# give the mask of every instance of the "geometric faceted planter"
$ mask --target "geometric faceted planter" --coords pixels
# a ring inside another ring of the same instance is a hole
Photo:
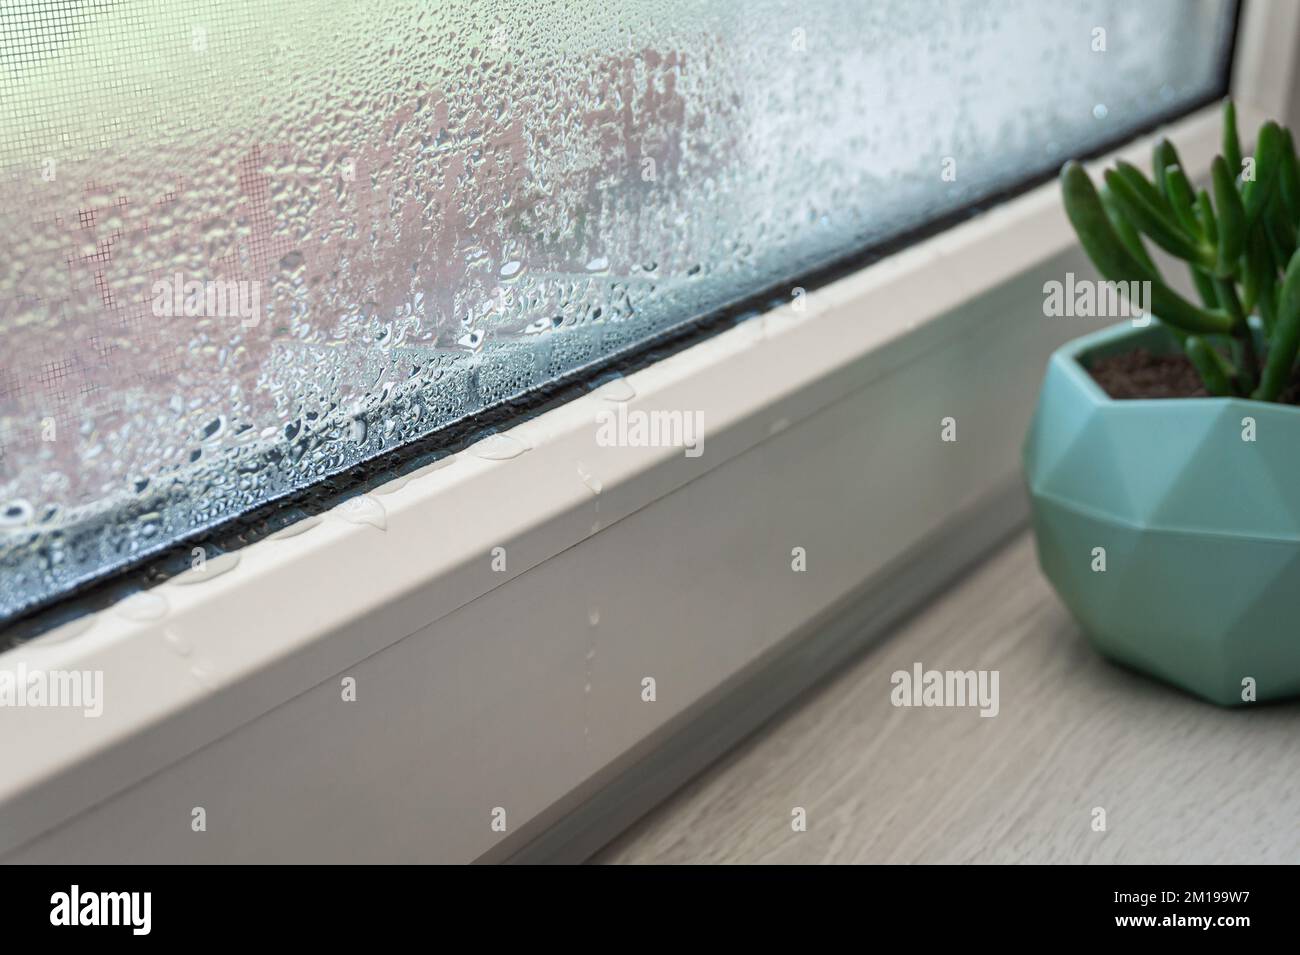
[[[1040,567],[1095,647],[1108,657],[1224,706],[1300,695],[1300,407],[1228,398],[1111,400],[1083,368],[1089,359],[1142,346],[1156,353],[1178,346],[1158,323],[1139,329],[1126,323],[1071,342],[1052,355],[1023,456]]]

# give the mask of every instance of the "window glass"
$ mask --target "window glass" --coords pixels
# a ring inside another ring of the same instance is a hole
[[[1059,5],[1033,0],[823,0],[817,3],[734,0],[439,2],[432,0],[13,0],[0,6],[0,619],[182,538],[605,358],[762,288],[791,288],[800,275],[995,194],[1221,91],[1234,5],[1214,0],[1103,0]]]

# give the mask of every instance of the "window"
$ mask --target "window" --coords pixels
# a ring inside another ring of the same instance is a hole
[[[1067,7],[1036,2],[757,2],[369,4],[289,0],[270,6],[245,0],[32,0],[0,9],[0,565],[0,619],[11,620],[82,584],[440,429],[644,345],[662,333],[764,289],[791,296],[803,276],[978,204],[1222,92],[1236,5],[1218,0],[1096,1]]]

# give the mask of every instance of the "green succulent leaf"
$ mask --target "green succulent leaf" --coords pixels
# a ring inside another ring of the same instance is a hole
[[[1254,176],[1253,180],[1243,182],[1241,196],[1246,215],[1246,222],[1249,227],[1256,222],[1264,211],[1282,169],[1285,140],[1281,127],[1269,120],[1261,128],[1256,146]]]
[[[1179,223],[1188,234],[1198,239],[1202,237],[1202,229],[1195,212],[1195,194],[1186,175],[1178,164],[1171,164],[1164,169],[1162,180],[1164,187],[1164,194]]]
[[[1153,204],[1146,193],[1133,185],[1132,178],[1117,170],[1108,170],[1104,175],[1105,184],[1109,188],[1120,211],[1133,225],[1170,253],[1187,261],[1214,268],[1216,263],[1214,252],[1207,246],[1203,246],[1179,226],[1166,211],[1167,207],[1162,198],[1159,205]],[[1147,187],[1155,191],[1147,182]]]
[[[1267,289],[1262,289],[1257,301],[1256,306],[1265,330],[1265,334],[1270,340],[1275,333],[1278,295],[1275,276]]]
[[[1230,277],[1236,274],[1239,260],[1245,247],[1246,231],[1246,217],[1242,202],[1224,157],[1216,156],[1211,165],[1212,181],[1218,220],[1217,259],[1215,274],[1221,277]]]
[[[1232,101],[1229,99],[1224,101],[1223,107],[1222,152],[1234,178],[1242,172],[1242,156],[1236,118],[1235,107]]]
[[[1300,343],[1300,253],[1296,253],[1289,262],[1283,280],[1280,299],[1273,333],[1270,338],[1270,346],[1261,383],[1253,396],[1261,400],[1275,401],[1289,380]]]
[[[1076,162],[1068,162],[1061,171],[1062,193],[1067,214],[1087,254],[1104,277],[1115,282],[1150,281],[1151,294],[1147,307],[1165,323],[1189,332],[1228,334],[1234,325],[1227,313],[1200,308],[1187,301],[1163,283],[1157,275],[1132,254],[1120,239],[1086,170]]]
[[[1265,328],[1266,335],[1271,335],[1274,327],[1276,314],[1274,306],[1277,267],[1267,238],[1261,230],[1255,229],[1248,236],[1245,258],[1245,291],[1248,309],[1252,306],[1257,309]]]
[[[1123,160],[1117,160],[1114,171],[1128,183],[1137,194],[1156,210],[1166,215],[1172,215],[1172,209],[1159,188],[1146,178],[1142,171],[1135,166]]]
[[[1202,302],[1207,309],[1217,309],[1220,305],[1215,288],[1213,278],[1203,270],[1195,266],[1189,265],[1188,269],[1197,292]]]
[[[1282,237],[1277,232],[1267,221],[1253,229],[1252,233],[1257,232],[1262,234],[1269,247],[1275,262],[1289,262],[1293,249],[1288,249]]]
[[[1281,168],[1279,172],[1279,182],[1281,198],[1289,220],[1293,223],[1300,223],[1300,162],[1297,158],[1294,142],[1290,130],[1283,129],[1284,141],[1281,156]]]
[[[1155,274],[1136,259],[1121,242],[1113,227],[1099,195],[1085,169],[1078,162],[1065,163],[1061,173],[1062,194],[1067,215],[1089,256],[1104,276],[1112,280],[1151,279]]]
[[[1060,174],[1066,212],[1088,256],[1106,280],[1126,285],[1121,294],[1140,294],[1130,283],[1143,282],[1143,303],[1181,345],[1211,394],[1276,401],[1295,373],[1300,349],[1300,158],[1292,132],[1271,121],[1261,125],[1252,156],[1244,161],[1234,103],[1223,101],[1222,155],[1213,159],[1206,188],[1196,189],[1172,142],[1163,137],[1152,148],[1150,178],[1132,164],[1120,160],[1103,173],[1099,190],[1079,163],[1067,162]],[[1147,240],[1186,263],[1201,304],[1193,304],[1165,283]]]
[[[1183,167],[1179,156],[1173,144],[1166,138],[1162,137],[1156,144],[1153,150],[1152,165],[1153,178],[1157,187],[1166,198],[1170,198],[1167,183],[1167,172],[1170,167],[1174,167],[1181,171]]]
[[[1201,189],[1197,195],[1197,205],[1196,209],[1198,218],[1202,226],[1202,233],[1206,241],[1217,246],[1218,238],[1217,218],[1214,212],[1208,191]]]
[[[1113,195],[1108,187],[1103,186],[1098,193],[1113,228],[1122,243],[1133,256],[1154,275],[1158,274],[1158,270],[1141,238],[1140,234],[1125,217],[1114,200]]]
[[[1264,219],[1265,225],[1281,254],[1279,257],[1281,261],[1288,261],[1297,248],[1297,234],[1295,220],[1288,215],[1284,202],[1279,193],[1275,192],[1266,210]]]

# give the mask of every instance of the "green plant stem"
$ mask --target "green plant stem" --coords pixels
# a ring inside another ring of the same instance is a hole
[[[1243,394],[1251,394],[1259,383],[1260,365],[1253,334],[1237,293],[1235,283],[1230,280],[1216,278],[1214,282],[1220,303],[1233,319],[1232,337],[1237,348],[1240,352],[1238,390]]]
[[[1210,394],[1217,397],[1229,397],[1237,394],[1232,384],[1235,373],[1219,353],[1202,336],[1190,335],[1185,338],[1183,345],[1185,352],[1200,376]]]
[[[1243,311],[1248,315],[1257,310],[1264,325],[1264,335],[1266,340],[1272,335],[1276,312],[1275,307],[1276,267],[1268,238],[1262,230],[1256,229],[1248,237],[1244,263],[1244,291]]]

